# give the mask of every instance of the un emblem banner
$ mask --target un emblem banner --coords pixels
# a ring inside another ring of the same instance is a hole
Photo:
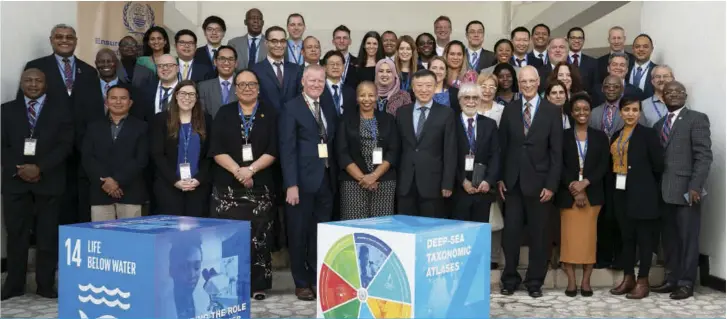
[[[83,60],[92,64],[99,49],[106,47],[118,52],[118,43],[121,38],[128,35],[134,37],[141,45],[143,36],[148,28],[155,25],[163,25],[163,10],[164,2],[140,1],[109,2],[104,1],[78,2],[78,12],[77,31],[78,40],[76,55]]]

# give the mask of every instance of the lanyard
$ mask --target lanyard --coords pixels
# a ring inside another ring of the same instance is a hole
[[[586,134],[586,139],[585,139],[583,148],[581,148],[581,144],[579,142],[576,130],[574,128],[574,134],[579,153],[580,160],[579,163],[581,170],[582,170],[585,164],[585,160],[588,147],[588,140],[587,131]]]
[[[379,111],[383,112],[388,102],[388,98],[386,97],[378,97],[377,102],[377,104]]]
[[[350,54],[347,54],[344,65],[344,67],[341,79],[341,83],[344,83],[347,76],[349,63],[350,63]]]
[[[662,118],[662,116],[656,104],[657,102],[662,103],[659,101],[655,100],[654,96],[652,96],[652,101],[653,107],[658,116],[657,118]]]
[[[466,134],[469,146],[470,154],[473,154],[476,147],[474,137],[475,139],[474,125],[473,127],[473,131],[474,132],[470,133],[468,125],[465,122],[464,118],[459,117],[461,120]]]
[[[300,65],[302,50],[299,50],[296,52],[291,49],[291,55],[293,59],[295,64]],[[288,48],[295,48],[295,42],[292,40],[288,40]],[[301,45],[302,47],[302,43],[301,41]]]
[[[255,106],[251,115],[249,121],[245,119],[244,115],[242,112],[242,108],[238,106],[238,113],[240,117],[241,121],[241,132],[245,141],[245,144],[248,144],[249,134],[253,127],[253,123],[255,119],[255,115],[258,109],[259,103],[258,101]]]
[[[633,133],[633,129],[629,135],[626,139],[627,140],[623,141],[623,131],[622,131],[618,140],[617,141],[617,152],[620,158],[620,166],[623,167],[624,165],[623,161],[623,157],[625,152],[626,145],[630,139]]]
[[[181,128],[182,134],[183,132],[184,146],[184,159],[183,163],[188,163],[188,148],[192,133],[192,129],[191,122],[190,123],[189,129],[185,131],[183,127]]]

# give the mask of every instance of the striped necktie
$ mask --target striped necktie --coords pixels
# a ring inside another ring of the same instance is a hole
[[[674,115],[674,113],[669,113],[666,119],[662,128],[661,135],[662,145],[665,146],[667,144],[671,130],[673,124],[672,122]]]
[[[525,105],[525,109],[523,113],[524,127],[524,134],[527,135],[529,131],[532,122],[531,111],[531,103],[527,102]]]
[[[36,100],[32,100],[28,102],[28,108],[27,113],[28,111],[28,117],[30,128],[32,131],[35,127],[37,122],[37,113],[36,106],[38,103]]]
[[[71,67],[70,60],[67,58],[63,58],[62,61],[64,64],[64,71],[65,83],[67,90],[69,92],[69,96],[73,88],[73,72]]]

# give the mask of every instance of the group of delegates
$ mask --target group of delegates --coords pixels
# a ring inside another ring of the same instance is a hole
[[[272,286],[271,254],[278,212],[283,210],[296,295],[300,300],[315,300],[317,223],[340,219],[353,219],[398,214],[488,222],[493,211],[504,211],[504,231],[493,232],[493,262],[504,247],[505,265],[501,280],[503,294],[513,294],[523,282],[532,298],[541,297],[552,241],[561,241],[560,259],[568,276],[567,296],[577,295],[574,264],[584,264],[581,295],[591,296],[590,275],[603,249],[607,265],[621,263],[625,280],[610,293],[638,299],[649,295],[648,272],[660,229],[675,236],[662,236],[667,252],[667,279],[651,291],[671,292],[674,299],[688,298],[693,292],[698,251],[699,203],[712,158],[708,118],[686,107],[686,87],[675,81],[670,67],[651,63],[652,40],[645,34],[634,39],[634,56],[623,52],[624,30],[616,26],[609,31],[612,53],[596,60],[581,53],[585,36],[581,28],[570,29],[567,38],[550,38],[550,28],[541,24],[530,30],[520,27],[494,45],[494,52],[483,49],[484,24],[474,20],[466,26],[467,44],[451,39],[451,20],[443,15],[434,21],[434,34],[398,37],[393,31],[366,33],[357,58],[349,53],[350,30],[342,25],[332,30],[334,49],[321,56],[320,40],[305,34],[305,20],[301,14],[290,14],[286,30],[276,25],[265,29],[262,11],[253,8],[244,15],[248,33],[223,43],[227,26],[222,18],[210,16],[202,23],[207,44],[199,47],[196,34],[184,29],[173,36],[177,57],[170,55],[171,42],[164,28],[152,27],[144,34],[140,57],[134,37],[124,37],[119,43],[119,58],[109,48],[98,51],[94,68],[74,56],[77,37],[73,27],[58,24],[50,33],[53,54],[27,63],[16,100],[2,105],[3,210],[8,231],[8,278],[2,290],[2,300],[23,294],[30,233],[35,233],[38,250],[38,295],[51,298],[58,297],[53,289],[59,223],[136,217],[148,203],[150,213],[251,220],[251,293],[261,301]],[[524,281],[516,270],[524,229],[529,237],[529,266]],[[561,208],[561,233],[548,235],[549,214]],[[637,277],[633,272],[637,250],[640,270]]]

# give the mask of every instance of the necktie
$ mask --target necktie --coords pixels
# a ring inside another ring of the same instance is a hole
[[[65,83],[67,90],[69,92],[69,96],[72,90],[73,86],[73,74],[70,62],[71,61],[67,58],[63,58],[64,67],[64,71]]]
[[[168,100],[171,88],[166,88],[162,87],[163,91],[162,100],[160,104],[161,111],[166,111],[168,106]]]
[[[104,99],[106,98],[107,94],[108,91],[110,87],[109,83],[106,83],[104,87],[104,89],[103,93]]]
[[[248,54],[249,59],[248,60],[248,68],[252,67],[256,62],[257,55],[257,51],[256,38],[252,38],[251,43]]]
[[[323,140],[325,141],[327,139],[326,136],[326,130],[321,117],[321,113],[320,106],[319,102],[314,102],[314,115],[318,128],[319,137]]]
[[[633,81],[631,84],[638,87],[641,81],[641,79],[643,75],[643,70],[641,66],[638,66],[636,72],[633,77]]]
[[[606,122],[604,126],[604,130],[606,134],[610,137],[611,136],[611,132],[613,125],[613,118],[615,106],[609,105],[607,105],[607,115]]]
[[[573,64],[577,67],[579,66],[579,58],[578,54],[573,54],[572,57],[573,58],[572,63]]]
[[[522,61],[523,63],[524,59],[516,59],[516,61],[518,65],[518,67],[522,67]]]
[[[35,100],[30,100],[28,104],[28,117],[29,121],[30,129],[33,130],[36,124],[37,120],[37,115],[36,106],[38,102]]]
[[[187,62],[185,62],[183,67],[183,71],[182,74],[183,80],[187,80],[188,79],[189,65]]]
[[[468,125],[467,132],[468,136],[468,141],[470,144],[471,151],[473,151],[474,153],[475,147],[475,143],[473,143],[475,133],[473,124],[474,122],[474,118],[469,118],[468,121]]]
[[[282,63],[280,62],[274,62],[274,64],[276,68],[276,77],[280,86],[282,87],[283,83],[283,78],[282,67],[281,69]]]
[[[217,49],[212,49],[212,56],[211,61],[212,59],[212,64],[213,70],[216,70],[216,67],[214,63],[214,58],[217,52]]]
[[[472,54],[471,62],[471,66],[476,67],[477,65],[477,54],[478,53],[474,52]]]
[[[529,131],[532,122],[531,113],[530,109],[532,105],[528,102],[525,105],[525,109],[523,113],[524,127],[524,134],[527,135]]]
[[[222,84],[222,96],[223,104],[225,104],[229,103],[229,84],[231,84],[227,81],[224,81],[220,84]]]
[[[418,120],[415,134],[417,139],[417,141],[420,137],[423,130],[424,123],[426,120],[426,111],[429,109],[426,107],[419,107],[420,114]]]
[[[538,58],[545,64],[546,62],[544,58],[542,53],[539,53]]]
[[[674,113],[669,113],[664,123],[661,134],[662,144],[664,146],[666,146],[667,141],[668,141],[672,125],[672,121],[674,116]]]
[[[338,92],[338,85],[332,85],[332,87],[334,90],[333,98],[335,106],[336,106],[337,113],[340,115],[341,113],[340,96]]]

